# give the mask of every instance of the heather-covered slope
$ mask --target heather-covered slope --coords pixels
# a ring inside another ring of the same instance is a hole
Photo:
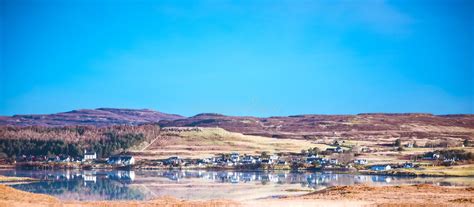
[[[103,126],[114,125],[134,125],[157,122],[161,120],[172,120],[185,118],[179,115],[162,113],[161,112],[145,109],[136,110],[132,109],[101,108],[100,108],[92,110],[88,109],[70,111],[61,113],[40,115],[16,115],[9,117],[6,116],[0,117],[0,125],[25,126],[62,126],[85,125]]]
[[[313,140],[328,138],[332,139],[336,138],[363,140],[372,140],[401,138],[403,140],[421,139],[438,141],[449,140],[461,141],[465,139],[474,140],[474,115],[438,115],[414,113],[400,114],[385,114],[381,113],[373,114],[343,115],[303,115],[260,118],[247,116],[228,116],[212,113],[199,114],[188,118],[179,115],[167,114],[150,110],[145,110],[100,108],[93,110],[76,110],[69,112],[46,115],[18,115],[10,117],[0,117],[0,126],[70,126],[81,125],[100,126],[123,125],[138,125],[150,123],[158,123],[163,127],[219,127],[231,132],[236,132],[245,134],[279,138],[308,139]]]
[[[311,139],[330,137],[352,138],[356,139],[367,140],[379,138],[403,138],[452,139],[474,139],[474,115],[443,115],[421,114],[369,114],[347,115],[301,115],[285,117],[270,117],[266,118],[248,117],[226,116],[218,114],[200,114],[189,118],[167,121],[161,121],[159,124],[165,127],[220,127],[229,131],[247,134],[286,138]]]

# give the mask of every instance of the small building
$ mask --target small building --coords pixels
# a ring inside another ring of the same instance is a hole
[[[369,162],[365,159],[357,159],[353,162],[356,164],[361,165],[367,165],[368,163]]]
[[[96,152],[89,150],[84,150],[84,156],[83,161],[93,160],[97,159],[97,155]]]
[[[287,162],[284,160],[278,160],[277,165],[287,165]]]
[[[329,159],[325,158],[322,158],[317,161],[322,165],[327,165],[329,163]]]
[[[242,158],[241,162],[244,164],[255,164],[257,160],[252,156],[246,156]]]
[[[72,159],[68,156],[64,156],[66,157],[60,157],[60,160],[58,161],[63,162],[70,162],[71,160]]]
[[[260,162],[260,163],[265,164],[272,164],[272,161],[268,158],[262,158]]]
[[[271,155],[269,159],[270,159],[271,163],[276,163],[278,161],[279,157],[280,156],[275,155]]]
[[[172,156],[174,157],[169,157],[169,158],[165,160],[165,163],[168,165],[176,165],[180,164],[182,160],[177,156]]]
[[[414,164],[412,163],[406,162],[405,164],[404,162],[403,168],[414,168]]]
[[[59,162],[60,161],[60,157],[59,156],[55,156],[53,157],[49,157],[47,158],[47,162]]]
[[[443,162],[446,164],[447,164],[451,165],[455,163],[457,159],[455,158],[446,158],[446,160],[445,158]]]
[[[135,164],[135,158],[133,156],[129,155],[122,155],[120,156],[112,156],[108,158],[107,163],[111,165],[116,165],[127,166]]]
[[[136,164],[135,163],[135,158],[133,156],[129,155],[124,155],[126,156],[121,156],[122,161],[122,165],[127,166]]]
[[[436,160],[440,158],[440,154],[434,153],[428,153],[427,156],[426,154],[424,158],[423,156],[423,159],[430,160]]]
[[[329,162],[330,164],[337,165],[338,164],[338,160],[336,159],[330,159]]]
[[[381,171],[390,170],[391,168],[391,166],[389,165],[373,165],[375,166],[371,166],[370,169],[376,171]]]
[[[330,153],[343,153],[343,151],[344,151],[342,147],[338,146],[335,148],[327,148],[326,151]]]
[[[319,160],[319,156],[317,155],[309,155],[311,156],[307,156],[305,162],[309,164],[312,164],[318,161]]]
[[[239,153],[235,152],[233,152],[232,154],[231,152],[230,159],[232,162],[238,162],[240,159]]]

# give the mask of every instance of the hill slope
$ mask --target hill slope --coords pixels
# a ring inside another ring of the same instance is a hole
[[[76,110],[61,113],[42,115],[16,115],[9,117],[6,116],[0,117],[0,125],[23,126],[61,126],[84,125],[104,126],[115,125],[135,125],[147,123],[154,123],[163,120],[172,120],[184,118],[183,116],[172,114],[168,114],[146,109],[138,109],[140,110],[130,109],[104,108]]]
[[[389,138],[396,137],[403,138],[452,139],[474,139],[474,115],[447,115],[417,114],[369,114],[347,115],[303,115],[283,117],[271,117],[265,118],[249,117],[227,116],[216,114],[200,114],[189,118],[165,121],[161,121],[159,124],[165,127],[219,127],[232,132],[239,132],[244,134],[283,138],[310,139],[326,137],[339,137],[369,140],[372,138]]]
[[[200,128],[194,127],[190,128],[184,127],[171,127],[162,129],[158,138],[145,148],[141,150],[134,151],[139,158],[149,159],[164,158],[174,156],[198,158],[209,157],[219,153],[226,153],[235,152],[251,154],[259,154],[264,151],[272,153],[283,152],[301,152],[302,149],[306,149],[310,147],[317,147],[323,150],[330,146],[323,144],[316,144],[309,140],[282,139],[248,135],[244,135],[240,133],[230,132],[220,128]]]
[[[438,115],[414,113],[406,114],[385,114],[381,113],[373,114],[343,115],[305,115],[270,117],[263,118],[246,116],[228,116],[212,113],[199,114],[188,118],[178,115],[163,113],[145,109],[141,110],[125,109],[100,108],[93,110],[76,110],[68,112],[46,115],[17,115],[9,117],[0,117],[0,126],[43,126],[48,127],[81,125],[100,126],[123,125],[135,125],[159,123],[161,127],[219,127],[231,132],[235,132],[244,134],[276,138],[304,139],[308,140],[333,139],[349,139],[370,141],[383,139],[387,140],[399,138],[406,141],[416,139],[421,139],[425,141],[436,140],[436,141],[453,140],[457,142],[467,139],[474,140],[474,115]]]

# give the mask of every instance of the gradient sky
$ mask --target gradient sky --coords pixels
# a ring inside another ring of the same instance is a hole
[[[266,116],[316,113],[321,114],[350,114],[366,112],[425,112],[438,114],[459,113],[474,113],[474,1],[447,0],[411,1],[331,1],[220,0],[212,1],[141,1],[43,0],[1,0],[0,100],[0,115],[61,112],[76,109],[106,107],[131,108],[146,108],[189,116],[204,112],[213,112],[234,115]]]

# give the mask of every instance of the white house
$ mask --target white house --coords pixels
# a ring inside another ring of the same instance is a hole
[[[335,149],[335,152],[339,153],[343,153],[344,150],[342,150],[344,149],[339,146],[338,145]]]
[[[230,160],[233,162],[238,162],[240,158],[239,155],[239,153],[235,152],[233,152],[230,156]]]
[[[84,157],[83,161],[92,160],[93,160],[97,159],[97,155],[96,152],[92,151],[84,150]]]
[[[127,166],[135,164],[135,160],[133,156],[128,155],[124,155],[122,156],[112,156],[108,158],[107,163],[113,165],[118,165]]]
[[[256,159],[254,157],[250,156],[246,156],[240,161],[244,164],[254,164],[256,163]]]
[[[353,162],[356,164],[360,165],[364,165],[368,164],[368,161],[365,159],[357,159]]]
[[[126,166],[135,164],[135,160],[133,156],[122,156],[122,164]]]
[[[370,169],[376,171],[381,171],[390,170],[391,168],[391,166],[389,165],[373,165],[375,166],[371,166]]]

